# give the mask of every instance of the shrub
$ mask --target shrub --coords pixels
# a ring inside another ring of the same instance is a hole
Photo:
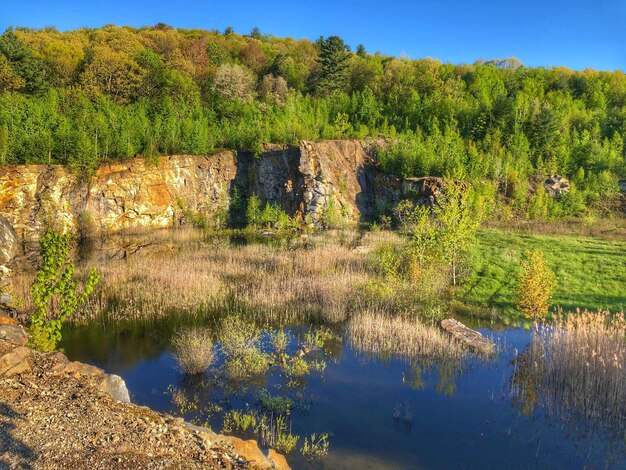
[[[70,257],[71,241],[69,234],[61,235],[53,231],[48,231],[40,238],[40,252],[42,259],[42,264],[35,276],[31,289],[32,299],[35,309],[31,317],[31,343],[37,350],[48,351],[54,350],[61,339],[61,328],[64,322],[77,311],[94,289],[100,278],[95,268],[91,270],[81,292],[78,286],[78,281],[74,280],[75,267]]]
[[[172,345],[174,349],[174,353],[179,366],[182,371],[187,374],[202,374],[215,360],[215,355],[210,333],[208,329],[192,328],[191,329],[181,330],[176,333],[172,340]]]
[[[311,365],[305,360],[301,357],[294,357],[290,363],[285,365],[284,369],[288,377],[297,378],[301,378],[309,374],[311,370]]]
[[[547,264],[543,253],[539,250],[535,250],[530,253],[528,260],[523,264],[523,271],[518,281],[518,285],[517,290],[519,298],[518,303],[518,309],[527,317],[534,320],[540,320],[546,317],[549,310],[552,291],[556,284],[556,279],[554,274]]]
[[[260,329],[253,324],[249,323],[234,315],[232,315],[223,319],[220,324],[219,335],[219,340],[221,344],[221,351],[228,357],[234,357],[241,356],[247,351],[251,349],[256,349],[257,344],[260,336]]]

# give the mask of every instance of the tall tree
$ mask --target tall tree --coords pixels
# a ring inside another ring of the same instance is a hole
[[[349,60],[351,56],[349,48],[339,36],[331,36],[327,38],[322,37],[316,42],[319,49],[319,56],[318,60],[319,66],[315,88],[317,93],[322,94],[328,94],[337,91],[344,91],[347,87],[349,79],[348,71],[349,67]]]

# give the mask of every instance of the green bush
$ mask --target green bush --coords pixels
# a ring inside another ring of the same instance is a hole
[[[70,254],[72,247],[71,235],[62,235],[49,230],[40,238],[40,253],[42,260],[41,265],[36,274],[31,289],[32,298],[35,309],[31,317],[31,345],[40,351],[50,351],[55,350],[61,338],[61,328],[64,322],[75,313],[93,291],[100,278],[95,268],[91,270],[81,292],[78,281],[74,278],[75,267]]]

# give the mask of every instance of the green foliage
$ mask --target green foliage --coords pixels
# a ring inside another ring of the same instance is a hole
[[[460,184],[453,182],[449,182],[443,189],[443,194],[434,210],[435,219],[439,225],[438,238],[441,248],[443,257],[451,268],[452,285],[456,286],[460,273],[459,269],[468,253],[472,249],[475,239],[475,233],[480,223],[480,217],[469,203],[469,191]]]
[[[78,282],[74,277],[75,267],[71,259],[71,253],[72,243],[69,235],[61,235],[49,229],[40,239],[40,252],[42,259],[41,265],[36,274],[31,289],[32,299],[35,309],[31,317],[31,341],[34,348],[43,351],[53,351],[61,339],[61,328],[63,323],[77,311],[91,293],[100,279],[96,270],[92,269],[81,291]]]
[[[626,121],[626,80],[620,72],[573,71],[562,68],[528,68],[511,59],[472,65],[441,64],[429,59],[410,61],[368,53],[361,46],[353,54],[340,37],[333,36],[314,42],[254,34],[247,36],[197,30],[117,27],[109,25],[99,29],[84,29],[60,33],[47,29],[9,29],[0,38],[0,163],[58,163],[68,165],[75,171],[88,177],[102,161],[120,160],[140,154],[147,158],[176,153],[207,154],[220,146],[261,152],[263,142],[289,143],[326,138],[356,138],[384,135],[389,143],[378,155],[380,169],[403,177],[433,175],[492,182],[518,213],[535,219],[615,211],[617,178],[626,177],[626,163],[623,137]],[[529,202],[529,181],[540,182],[552,172],[571,177],[578,191],[559,201],[544,200],[538,190]]]
[[[316,91],[321,94],[330,93],[336,91],[345,91],[348,81],[348,74],[349,60],[351,56],[347,46],[341,38],[337,36],[331,36],[327,38],[320,37],[317,43],[319,50],[319,69],[316,86]]]

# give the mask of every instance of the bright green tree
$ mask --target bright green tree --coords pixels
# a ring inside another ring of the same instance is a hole
[[[469,190],[463,185],[453,181],[448,181],[442,189],[442,193],[434,209],[435,218],[439,225],[438,236],[444,258],[450,267],[453,287],[457,285],[459,274],[459,268],[475,242],[475,232],[479,225],[480,221],[469,203]]]

